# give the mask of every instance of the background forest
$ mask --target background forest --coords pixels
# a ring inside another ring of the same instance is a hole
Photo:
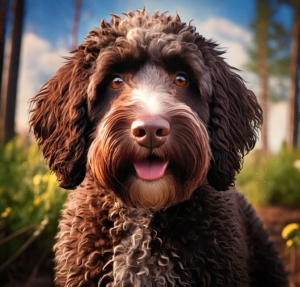
[[[113,1],[79,0],[0,0],[0,189],[0,286],[52,286],[53,278],[53,255],[52,250],[61,208],[69,192],[58,187],[55,176],[49,172],[41,153],[28,129],[28,119],[29,99],[35,95],[41,86],[64,63],[62,57],[84,40],[84,37],[92,27],[98,26],[101,18],[109,19],[109,13],[116,13],[146,7],[149,12],[170,10],[170,14],[177,11],[183,21],[188,22],[192,19],[199,32],[207,38],[214,38],[227,52],[227,60],[229,64],[240,69],[242,77],[246,79],[246,85],[255,92],[264,111],[264,124],[257,147],[246,157],[243,170],[237,177],[236,185],[256,208],[277,247],[289,273],[290,286],[300,286],[300,83],[300,0],[224,0],[199,1],[195,0],[178,1],[159,1],[117,0]]]

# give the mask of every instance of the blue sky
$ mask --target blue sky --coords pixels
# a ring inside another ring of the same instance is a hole
[[[227,50],[226,57],[229,64],[243,70],[245,63],[249,60],[246,47],[251,45],[253,36],[249,25],[255,16],[255,0],[137,0],[82,0],[79,28],[78,43],[84,42],[84,38],[91,29],[98,26],[103,17],[109,22],[110,13],[119,14],[130,10],[141,9],[145,6],[149,14],[156,10],[167,11],[171,14],[178,12],[183,22],[188,22],[193,19],[192,25],[196,26],[198,32],[208,38],[212,38]],[[73,24],[75,7],[75,0],[25,0],[26,4],[25,9],[20,71],[18,87],[17,118],[16,126],[18,131],[28,130],[28,115],[29,99],[34,96],[46,80],[53,75],[58,68],[64,63],[62,56],[67,56],[71,49]],[[286,5],[282,5],[275,16],[288,28],[292,26],[292,10]],[[249,83],[249,88],[258,93],[258,78],[246,72],[244,76]],[[7,27],[7,36],[11,27]]]
[[[156,10],[163,11],[168,10],[171,14],[177,11],[180,16],[183,11],[182,20],[187,22],[193,19],[204,21],[211,17],[218,17],[227,19],[243,28],[248,29],[250,23],[253,19],[255,11],[255,0],[213,0],[204,1],[196,0],[146,0],[142,1],[134,0],[82,0],[81,14],[80,17],[78,42],[81,42],[92,27],[98,26],[101,18],[109,19],[109,13],[114,13],[118,14],[130,10],[141,9],[144,5],[149,12]],[[75,0],[56,0],[52,1],[46,0],[26,0],[25,25],[25,32],[33,32],[40,37],[47,39],[53,43],[64,41],[70,41],[70,35],[72,31],[75,5]],[[289,27],[291,23],[291,12],[288,6],[283,6],[276,17],[282,19],[285,24]]]
[[[170,14],[178,11],[179,15],[183,7],[189,13],[181,20],[188,21],[195,18],[204,20],[213,15],[217,17],[222,16],[230,19],[240,25],[246,26],[251,20],[249,16],[254,13],[247,13],[248,19],[242,16],[237,10],[254,10],[253,1],[233,1],[242,4],[237,4],[238,8],[233,14],[231,9],[222,3],[225,2],[216,0],[210,2],[209,5],[200,1],[189,0],[184,2],[180,1],[136,1],[132,0],[126,1],[110,1],[104,0],[100,1],[90,0],[83,0],[82,4],[78,39],[80,43],[91,27],[98,26],[101,18],[109,19],[109,13],[119,13],[134,9],[140,9],[145,5],[148,11],[152,11],[157,8],[161,11],[169,10]],[[26,31],[30,31],[43,38],[47,38],[53,43],[63,40],[69,41],[65,38],[67,32],[72,33],[74,9],[74,0],[55,1],[27,0],[25,19],[26,27]]]

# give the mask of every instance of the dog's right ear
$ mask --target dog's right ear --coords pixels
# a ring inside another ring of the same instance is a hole
[[[51,170],[55,172],[61,187],[68,189],[75,188],[85,177],[87,145],[89,128],[89,122],[87,116],[87,90],[90,74],[90,62],[83,50],[78,49],[72,57],[66,59],[69,61],[61,68],[57,72],[51,79],[46,82],[35,97],[31,99],[31,107],[30,111],[31,115],[30,121],[30,125],[36,137]]]

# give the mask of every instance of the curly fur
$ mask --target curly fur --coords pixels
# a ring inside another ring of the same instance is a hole
[[[55,283],[59,286],[266,286],[288,286],[285,272],[274,247],[251,205],[233,188],[235,176],[241,169],[243,158],[255,145],[258,131],[262,123],[262,112],[253,93],[246,88],[242,79],[222,58],[223,53],[215,43],[198,34],[193,26],[182,23],[178,15],[169,16],[155,12],[150,17],[144,9],[126,13],[124,18],[113,14],[110,23],[102,21],[99,27],[92,30],[62,68],[46,83],[32,100],[31,118],[30,123],[51,170],[56,174],[61,187],[73,189],[64,208],[55,247],[56,276]],[[138,142],[132,131],[132,123],[144,117],[161,118],[171,126],[162,145],[145,147]],[[151,181],[141,179],[135,172],[134,163],[147,160],[154,157],[169,164],[162,177]],[[114,76],[121,76],[124,82],[123,88],[113,90],[108,84]],[[179,73],[188,77],[188,84],[182,88],[174,85],[174,77]]]

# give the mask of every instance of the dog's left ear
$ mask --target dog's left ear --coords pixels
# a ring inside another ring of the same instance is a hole
[[[235,176],[241,169],[243,162],[243,158],[254,146],[257,140],[259,130],[262,124],[262,111],[253,92],[247,89],[241,77],[233,71],[237,70],[231,67],[219,56],[217,56],[211,66],[212,96],[210,106],[210,119],[208,124],[208,128],[210,137],[210,144],[213,155],[211,162],[211,166],[207,176],[208,181],[216,190],[227,190],[230,186],[234,185]]]

